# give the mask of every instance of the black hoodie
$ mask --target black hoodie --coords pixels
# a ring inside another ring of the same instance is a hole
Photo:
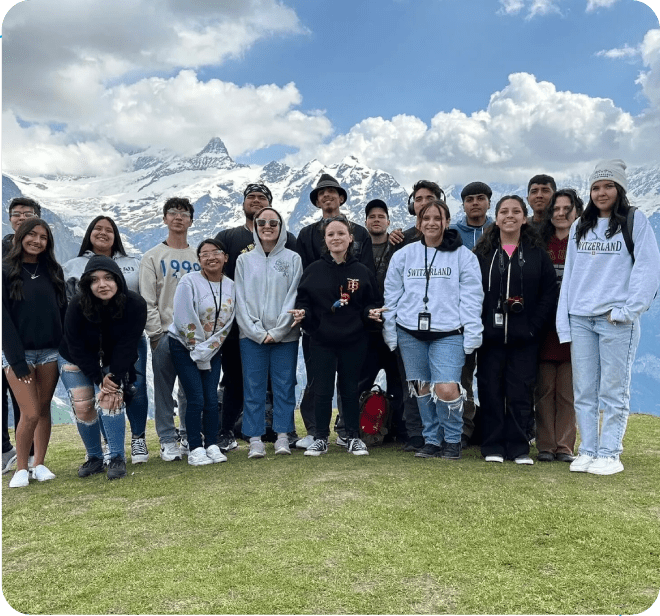
[[[80,292],[73,297],[67,309],[64,326],[64,335],[58,351],[66,361],[78,366],[85,376],[98,385],[103,381],[103,374],[99,362],[101,350],[103,367],[109,366],[112,380],[119,385],[123,381],[134,382],[136,377],[134,365],[138,357],[138,343],[146,324],[147,313],[146,302],[140,295],[128,290],[123,274],[114,260],[104,256],[97,255],[91,258],[85,268],[85,273],[101,270],[111,272],[120,282],[118,292],[125,296],[125,303],[121,314],[118,318],[113,315],[114,310],[110,307],[102,306],[99,320],[93,321],[84,315],[80,303],[82,296]]]
[[[342,346],[354,344],[362,339],[366,342],[367,330],[377,328],[379,324],[368,318],[369,309],[381,307],[375,275],[353,256],[349,257],[345,263],[337,264],[327,252],[318,260],[310,264],[304,271],[298,288],[296,308],[305,310],[305,317],[301,323],[302,328],[310,335],[312,342],[330,347]],[[348,294],[348,302],[346,306],[331,308],[340,298],[341,293]]]

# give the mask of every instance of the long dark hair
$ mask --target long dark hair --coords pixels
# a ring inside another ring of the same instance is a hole
[[[117,285],[117,291],[113,297],[105,305],[101,299],[94,295],[91,289],[93,271],[85,272],[81,277],[79,285],[80,305],[84,316],[89,320],[96,323],[101,322],[103,314],[109,314],[112,319],[121,319],[126,301],[126,296],[123,291],[123,281],[113,272],[108,270],[104,270],[111,274]]]
[[[574,189],[570,188],[564,188],[552,194],[548,208],[546,209],[544,218],[541,225],[538,230],[543,242],[546,246],[550,240],[555,234],[556,230],[552,222],[553,212],[558,197],[568,197],[572,206],[576,213],[576,218],[580,218],[584,210],[584,205],[582,200]]]
[[[113,219],[108,216],[103,215],[99,215],[89,224],[82,242],[81,247],[77,256],[83,256],[86,251],[94,251],[91,240],[91,235],[97,223],[102,220],[107,220],[110,224],[113,230],[114,235],[114,239],[111,251],[111,257],[118,253],[126,257],[126,253],[116,224]]]
[[[525,218],[520,230],[520,244],[524,242],[533,247],[542,247],[542,241],[537,231],[527,223],[527,216],[528,212],[525,203],[521,197],[517,195],[505,195],[496,203],[495,216],[496,218],[503,202],[507,200],[515,200],[520,204]],[[500,228],[494,223],[484,229],[482,236],[477,242],[473,251],[478,255],[487,256],[495,249],[500,246]]]
[[[40,226],[45,229],[47,236],[47,242],[46,249],[38,255],[38,264],[45,266],[48,275],[55,289],[59,306],[64,305],[66,298],[65,287],[62,269],[56,260],[54,252],[54,240],[50,227],[43,219],[36,217],[30,217],[21,224],[15,234],[12,247],[3,261],[9,268],[7,274],[10,281],[10,296],[12,300],[20,301],[24,300],[23,289],[23,281],[21,277],[23,266],[23,248],[22,243],[24,239],[35,227]]]
[[[629,202],[625,191],[622,186],[615,182],[615,186],[617,191],[617,198],[610,213],[608,228],[605,234],[606,238],[610,238],[620,230],[622,225],[626,223],[626,216],[631,206]],[[586,236],[587,232],[594,228],[597,224],[599,216],[599,210],[594,203],[591,194],[591,187],[590,192],[589,201],[583,213],[577,226],[575,239],[578,244],[582,238]]]

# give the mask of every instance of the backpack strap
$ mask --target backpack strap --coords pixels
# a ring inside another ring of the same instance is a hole
[[[631,206],[627,214],[626,220],[626,224],[622,226],[622,235],[628,251],[630,254],[634,265],[635,260],[634,251],[633,231],[634,225],[634,215],[636,208],[635,206]]]

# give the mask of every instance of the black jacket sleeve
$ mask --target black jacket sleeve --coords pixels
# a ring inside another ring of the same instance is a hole
[[[530,326],[532,329],[531,334],[536,338],[548,328],[555,313],[557,302],[557,281],[555,269],[550,258],[545,250],[539,248],[540,258],[540,270],[539,289],[536,308],[530,316]]]
[[[3,271],[2,288],[3,297],[2,334],[2,350],[16,377],[21,378],[28,375],[30,371],[25,358],[25,351],[16,326],[11,315],[11,307],[12,301],[9,296],[9,278],[6,271]]]
[[[110,371],[113,375],[112,380],[118,384],[128,375],[130,369],[138,359],[138,344],[145,328],[147,317],[147,308],[145,300],[136,294],[129,291],[123,317],[121,321],[121,335],[117,338],[113,347],[109,363]]]
[[[69,354],[74,364],[82,371],[84,375],[95,383],[100,384],[102,380],[102,373],[100,368],[98,351],[100,350],[100,329],[90,327],[90,323],[83,313],[79,301],[81,296],[74,296],[67,309],[64,324],[64,335]]]

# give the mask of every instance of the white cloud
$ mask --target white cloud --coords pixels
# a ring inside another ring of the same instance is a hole
[[[527,9],[525,19],[531,19],[538,16],[543,16],[551,14],[556,14],[561,15],[557,0],[527,0],[500,0],[500,5],[499,14],[508,15],[517,15]]]
[[[555,173],[577,170],[595,159],[611,156],[623,157],[632,164],[635,157],[648,161],[647,152],[637,152],[637,135],[634,119],[627,113],[616,107],[610,99],[589,97],[583,94],[557,90],[551,82],[538,81],[531,73],[510,74],[508,86],[493,94],[487,108],[468,115],[458,110],[435,114],[429,126],[415,117],[401,115],[388,120],[381,118],[369,118],[352,127],[347,134],[338,136],[318,151],[303,152],[288,158],[293,162],[301,162],[315,155],[326,164],[338,163],[349,151],[367,165],[388,171],[408,184],[421,177],[429,177],[438,180],[468,181],[477,177],[487,180],[515,180],[535,169]]]
[[[587,4],[586,11],[589,12],[595,11],[599,8],[608,8],[615,4],[619,0],[587,0]]]
[[[641,73],[636,81],[642,88],[642,90],[650,103],[650,108],[654,110],[656,114],[660,115],[660,29],[655,29],[647,32],[640,46],[640,51],[644,66],[649,68],[649,70]]]
[[[561,15],[561,12],[557,4],[551,0],[533,0],[530,7],[528,18],[532,18],[536,16],[542,16],[552,14],[557,14]]]
[[[630,47],[629,45],[625,44],[623,48],[615,48],[608,50],[602,50],[594,54],[599,57],[605,57],[610,59],[631,58],[639,57],[641,53],[639,48],[635,47]]]
[[[525,5],[523,0],[500,0],[501,8],[499,12],[502,14],[515,15],[521,12]]]

